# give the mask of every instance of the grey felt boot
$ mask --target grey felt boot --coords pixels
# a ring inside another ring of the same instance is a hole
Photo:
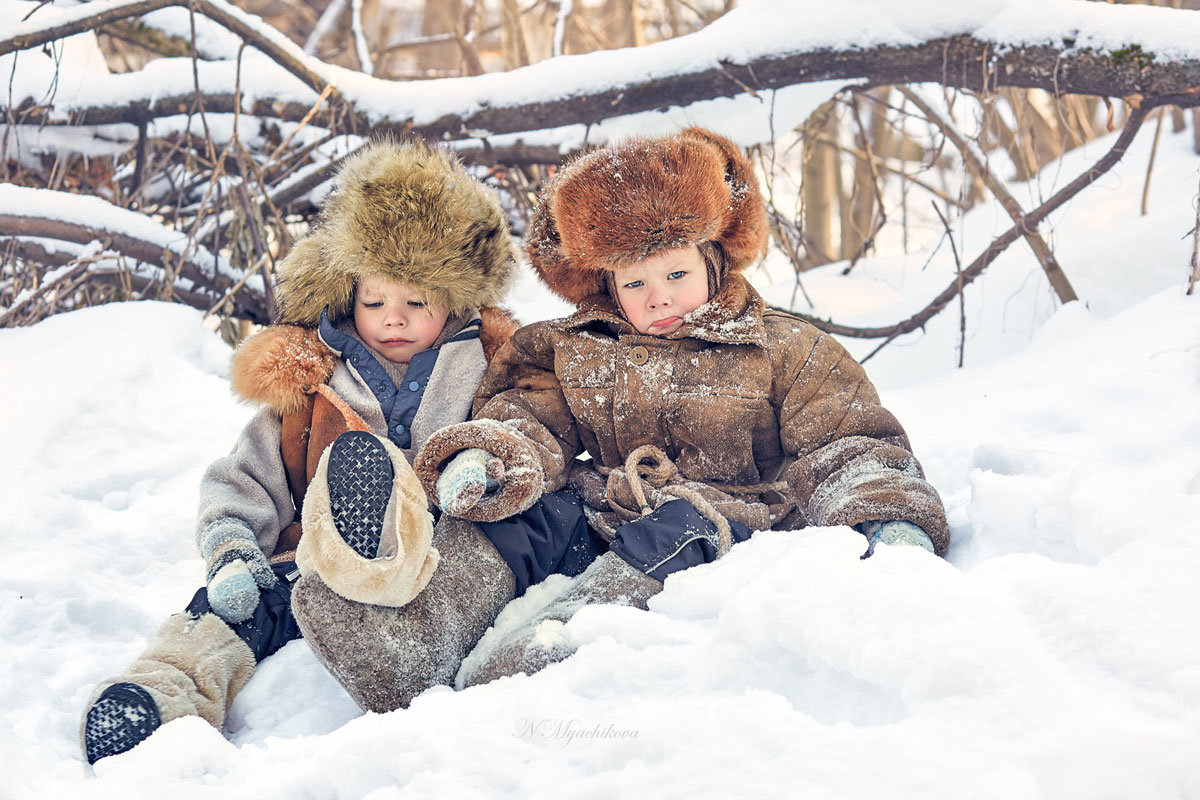
[[[508,634],[493,649],[477,662],[472,658],[464,668],[463,684],[468,687],[489,682],[498,678],[523,673],[530,675],[571,655],[576,650],[561,627],[581,608],[587,605],[608,603],[646,609],[648,599],[662,590],[662,582],[643,573],[611,551],[600,556],[582,573],[573,579],[564,591],[532,619]]]
[[[122,675],[100,683],[92,694],[80,728],[83,749],[89,763],[129,750],[149,736],[162,724],[182,716],[200,716],[218,729],[222,727],[229,704],[253,674],[256,664],[253,652],[226,623],[214,614],[208,613],[195,617],[186,612],[172,616],[160,627],[146,648]]]
[[[462,662],[505,605],[514,597],[515,578],[488,538],[473,523],[443,514],[436,527],[432,543],[440,553],[440,561],[427,586],[411,602],[401,607],[378,606],[349,600],[329,589],[317,574],[305,574],[292,589],[292,610],[304,637],[320,661],[363,709],[380,713],[408,706],[414,697],[433,685],[452,684]]]

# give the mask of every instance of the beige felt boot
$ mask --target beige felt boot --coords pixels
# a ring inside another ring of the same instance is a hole
[[[433,522],[424,490],[401,450],[388,440],[355,430],[344,434],[323,451],[306,493],[302,511],[303,534],[296,551],[297,565],[303,575],[317,574],[325,586],[347,599],[369,604],[400,607],[406,605],[426,587],[438,565],[439,553],[432,545]],[[341,484],[343,492],[359,491],[348,511],[343,513],[341,531],[331,497],[331,480]],[[347,541],[347,537],[362,547],[369,539],[369,557],[362,555]],[[390,469],[390,481],[379,478]]]
[[[515,593],[515,577],[493,545],[473,523],[444,514],[437,525],[432,540],[441,558],[426,587],[406,606],[391,607],[355,602],[332,591],[317,574],[305,574],[293,588],[291,609],[312,651],[363,709],[380,713],[408,706],[414,697],[433,685],[452,684],[462,661]]]
[[[501,677],[524,673],[530,675],[571,655],[576,649],[563,627],[579,609],[587,605],[607,603],[646,609],[648,599],[662,590],[662,582],[648,576],[626,562],[612,551],[600,556],[583,572],[572,580],[565,590],[532,619],[509,633],[491,650],[477,660],[473,656],[464,667],[463,682],[465,687],[486,683]]]
[[[223,724],[228,706],[253,674],[256,664],[253,653],[228,624],[211,612],[194,617],[189,612],[172,615],[159,629],[146,648],[121,675],[99,683],[88,703],[81,729],[84,751],[90,763],[106,756],[126,751],[147,737],[161,724],[183,716],[199,716],[219,729]]]

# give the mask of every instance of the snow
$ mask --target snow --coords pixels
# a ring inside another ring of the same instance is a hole
[[[1172,9],[1137,6],[1111,6],[1078,0],[987,0],[950,6],[937,0],[848,0],[834,4],[821,0],[761,0],[746,3],[696,33],[644,47],[556,57],[518,70],[469,77],[406,82],[398,92],[396,83],[320,62],[263,21],[221,0],[209,1],[242,24],[259,29],[267,40],[331,84],[372,119],[411,120],[418,127],[448,115],[469,115],[483,109],[524,105],[642,83],[670,75],[721,68],[722,63],[744,64],[758,57],[824,49],[848,49],[886,45],[906,46],[949,35],[974,34],[1010,46],[1047,44],[1115,50],[1137,45],[1148,58],[1200,59],[1200,16]],[[65,41],[66,79],[59,80],[54,61],[36,50],[0,56],[0,74],[11,74],[10,105],[53,96],[57,115],[73,110],[191,95],[195,85],[191,58],[158,59],[136,74],[110,75],[90,33]],[[304,82],[258,52],[248,49],[243,58],[240,84],[246,109],[257,99],[312,104],[318,95]],[[63,9],[43,8],[28,20],[11,25],[10,37],[134,1],[110,0]],[[199,86],[210,93],[228,92],[235,83],[235,60],[199,62]],[[18,20],[36,6],[32,0],[0,0],[0,16]],[[206,46],[219,51],[222,46],[210,36]]]
[[[862,562],[863,538],[845,527],[759,533],[718,562],[673,576],[647,611],[590,606],[554,634],[582,646],[577,655],[545,671],[466,690],[431,689],[402,712],[363,715],[299,641],[267,660],[232,707],[224,735],[195,718],[170,722],[142,746],[90,768],[80,757],[76,728],[92,685],[126,666],[166,614],[185,605],[204,575],[191,538],[198,480],[207,463],[226,452],[253,410],[235,403],[228,388],[228,349],[188,307],[151,302],[108,305],[55,316],[31,328],[0,330],[0,505],[6,512],[0,531],[0,785],[6,798],[260,797],[496,797],[625,796],[650,786],[663,797],[1200,798],[1200,581],[1200,298],[1182,296],[1198,173],[1188,134],[1163,134],[1147,217],[1136,216],[1150,136],[1143,135],[1113,172],[1051,220],[1056,254],[1085,301],[1057,308],[1028,249],[1017,242],[968,293],[967,368],[956,370],[957,312],[948,309],[924,333],[886,348],[867,366],[947,504],[953,539],[947,561],[915,549],[883,548]],[[805,277],[821,313],[866,323],[892,321],[916,309],[954,273],[946,247],[922,272],[926,252],[876,257],[841,277],[839,264]],[[986,204],[955,226],[968,254],[1009,223],[1002,210]],[[525,271],[510,299],[525,322],[564,313]],[[556,578],[504,612],[501,628],[531,615],[566,582]],[[1102,140],[1043,173],[1063,184],[1110,143]],[[788,299],[790,282],[776,261],[751,277],[771,297]],[[1054,191],[1046,178],[1010,188],[1021,201]]]
[[[166,614],[184,607],[204,575],[191,535],[201,472],[228,449],[253,410],[234,401],[228,389],[228,349],[191,308],[154,302],[113,304],[55,316],[30,328],[0,330],[0,544],[0,797],[323,797],[328,798],[626,796],[650,787],[661,797],[1200,798],[1200,537],[1200,298],[1183,296],[1200,171],[1187,134],[1162,134],[1146,217],[1137,214],[1152,135],[1144,131],[1120,165],[1042,225],[1082,301],[1060,308],[1026,244],[1017,241],[966,292],[965,369],[957,370],[958,304],[867,362],[885,403],[903,422],[949,513],[953,544],[944,562],[920,550],[884,547],[862,562],[863,538],[845,527],[759,533],[718,562],[673,576],[647,611],[593,606],[543,633],[581,646],[577,655],[541,673],[462,691],[432,688],[405,711],[363,715],[300,641],[271,656],[232,705],[224,733],[195,718],[171,722],[138,749],[89,767],[79,755],[78,723],[92,686],[126,666]],[[1017,45],[1075,40],[1076,46],[1115,49],[1138,43],[1151,57],[1200,58],[1200,17],[1164,9],[1067,1],[749,0],[702,33],[639,50],[562,57],[509,74],[394,85],[307,61],[373,113],[429,120],[482,107],[521,103],[771,52],[915,42],[965,31]],[[804,274],[814,314],[848,324],[885,325],[914,313],[954,278],[949,246],[929,257],[941,227],[913,231],[928,247],[864,259],[845,277],[840,263]],[[693,123],[711,125],[746,145],[791,127],[834,90],[820,83],[512,137],[566,148]],[[91,35],[59,44],[58,108],[191,93],[191,60],[163,59],[135,76],[110,75]],[[0,208],[117,229],[181,253],[182,235],[97,199],[0,185]],[[312,103],[316,94],[249,49],[241,65],[245,97]],[[54,59],[36,50],[0,57],[15,103],[49,97]],[[1030,209],[1111,147],[1112,135],[1070,153],[1032,182],[1008,187]],[[1011,221],[991,202],[953,223],[956,243],[968,261]],[[509,299],[524,322],[567,313],[524,269]],[[554,597],[567,581],[555,577],[507,608],[479,653]],[[750,277],[771,303],[787,305],[794,289],[787,263],[777,254]],[[66,132],[20,130],[22,154],[65,147]],[[198,16],[203,52],[233,54],[230,35]],[[97,9],[54,4],[4,35]],[[201,63],[202,86],[228,91],[235,65]],[[109,126],[88,147],[103,153],[132,140],[132,126]],[[186,33],[187,11],[175,7],[153,14],[156,27]],[[36,3],[0,0],[0,19],[20,19]],[[861,359],[877,342],[842,340]],[[221,142],[232,122],[210,118]],[[155,122],[163,130],[188,124],[182,117]]]
[[[175,254],[189,258],[191,262],[200,265],[212,265],[219,273],[235,280],[241,277],[224,256],[215,258],[207,249],[200,245],[189,247],[188,235],[170,229],[143,214],[116,206],[98,197],[20,186],[8,183],[0,183],[0,213],[21,217],[62,221],[70,224],[121,235],[153,244]],[[247,285],[262,291],[262,276],[252,276],[247,281]]]

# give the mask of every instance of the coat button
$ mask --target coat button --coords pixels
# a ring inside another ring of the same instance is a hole
[[[420,388],[420,384],[416,381],[411,381],[408,385],[408,390],[415,392]]]
[[[630,362],[637,366],[644,365],[649,359],[649,354],[646,348],[641,346],[636,346],[630,350],[629,357]]]

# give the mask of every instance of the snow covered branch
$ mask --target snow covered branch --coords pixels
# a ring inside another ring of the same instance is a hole
[[[876,30],[879,21],[866,19],[857,41],[846,36],[854,20],[809,20],[799,13],[769,13],[760,6],[737,10],[700,32],[640,48],[558,57],[511,72],[417,82],[389,81],[322,64],[263,22],[221,0],[192,0],[194,8],[239,34],[304,85],[288,85],[268,69],[246,77],[244,95],[259,99],[243,110],[258,116],[297,120],[309,110],[316,93],[333,82],[348,108],[347,124],[356,130],[383,129],[417,133],[433,139],[455,139],[595,123],[612,117],[832,79],[863,86],[933,82],[987,93],[1001,87],[1039,88],[1051,92],[1139,98],[1148,105],[1200,106],[1200,36],[1200,14],[1170,9],[1066,3],[1049,22],[1025,21],[1018,35],[994,19],[957,35],[923,35],[923,31]],[[190,73],[124,87],[120,97],[103,101],[59,96],[44,116],[64,120],[67,112],[92,124],[140,120],[178,113],[195,92]],[[0,54],[33,47],[120,18],[171,5],[187,5],[189,0],[122,0],[50,27],[24,31],[0,40]],[[234,94],[228,89],[203,94],[209,111],[233,111]],[[219,63],[208,63],[213,79],[201,80],[202,89],[215,82]]]
[[[920,329],[950,303],[962,290],[963,286],[975,280],[1010,245],[1025,234],[1026,230],[1033,229],[1057,209],[1112,168],[1124,155],[1143,123],[1149,111],[1145,106],[1133,109],[1120,135],[1111,148],[1102,158],[1007,230],[995,238],[990,245],[963,270],[956,280],[940,293],[922,310],[908,319],[894,325],[875,327],[857,327],[842,325],[800,313],[796,314],[827,332],[856,338],[885,339],[880,348],[901,335]]]
[[[255,16],[242,11],[224,0],[113,0],[105,3],[90,3],[77,7],[67,14],[68,18],[43,27],[29,21],[16,26],[19,32],[0,41],[0,56],[16,51],[36,48],[54,41],[101,27],[112,22],[141,16],[155,10],[175,6],[190,8],[217,22],[266,55],[290,73],[319,93],[329,81],[317,73],[323,63],[311,58],[285,36]]]
[[[187,236],[164,227],[143,214],[114,206],[99,198],[0,183],[0,228],[7,236],[32,237],[86,245],[99,241],[105,250],[162,270],[162,284],[175,287],[176,277],[188,282],[181,287],[206,310],[219,300],[242,278],[225,260],[190,242]],[[261,292],[246,291],[233,298],[241,316],[265,321],[266,315]]]

